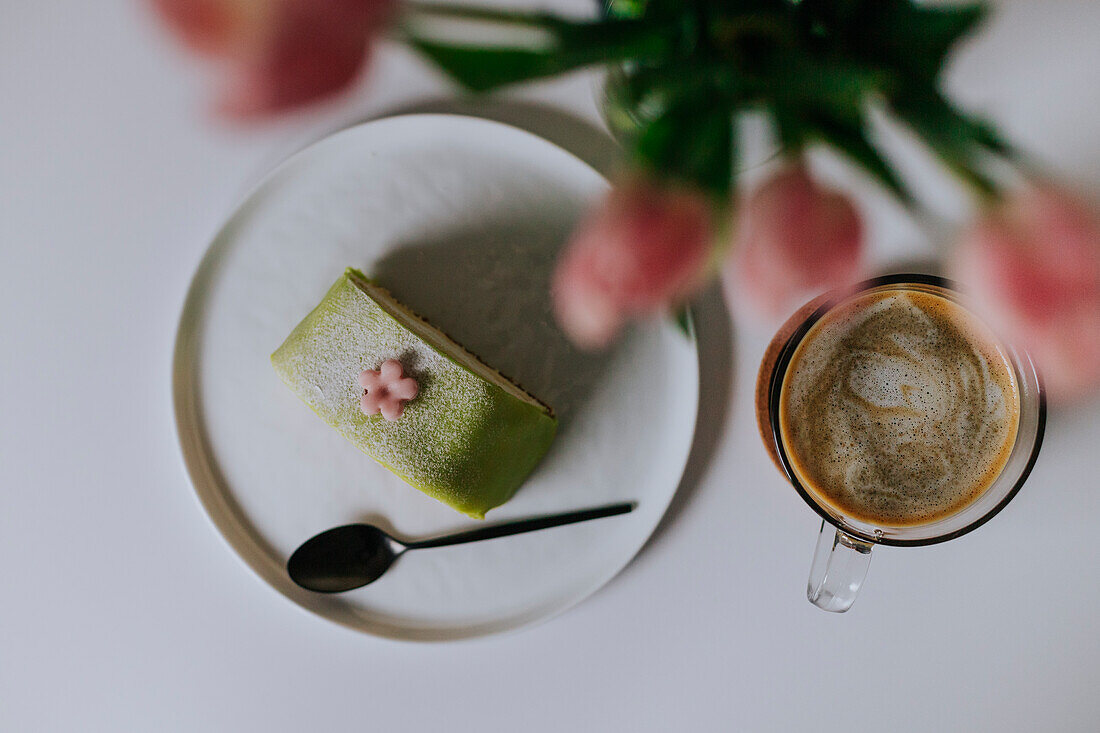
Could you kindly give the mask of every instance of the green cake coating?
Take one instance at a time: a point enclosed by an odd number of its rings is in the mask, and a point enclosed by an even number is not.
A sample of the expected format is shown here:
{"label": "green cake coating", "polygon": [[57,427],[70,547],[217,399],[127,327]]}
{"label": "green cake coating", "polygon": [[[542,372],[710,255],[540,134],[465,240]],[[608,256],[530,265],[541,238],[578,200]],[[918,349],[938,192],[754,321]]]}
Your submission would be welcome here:
{"label": "green cake coating", "polygon": [[[548,450],[558,425],[552,411],[396,301],[388,292],[356,270],[349,268],[271,357],[274,368],[289,387],[322,418],[365,453],[416,488],[475,519],[509,500]],[[377,369],[386,359],[397,359],[420,386],[418,396],[406,404],[402,418],[389,423],[381,415],[367,416],[360,409],[360,372]]]}

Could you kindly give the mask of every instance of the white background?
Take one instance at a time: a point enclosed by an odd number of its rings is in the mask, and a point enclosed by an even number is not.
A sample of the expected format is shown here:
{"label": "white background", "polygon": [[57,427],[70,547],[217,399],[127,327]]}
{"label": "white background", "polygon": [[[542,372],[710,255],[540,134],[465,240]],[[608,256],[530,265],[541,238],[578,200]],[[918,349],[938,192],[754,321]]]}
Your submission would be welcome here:
{"label": "white background", "polygon": [[[750,411],[752,383],[769,327],[727,315],[713,292],[701,312],[706,404],[695,459],[669,515],[633,565],[588,601],[546,624],[508,636],[446,645],[402,644],[359,635],[304,613],[261,582],[232,553],[202,512],[182,468],[173,430],[168,377],[174,328],[188,281],[212,233],[250,182],[297,147],[350,122],[449,94],[441,79],[401,48],[385,45],[362,84],[341,102],[269,125],[241,128],[214,122],[203,112],[207,94],[198,67],[169,43],[139,2],[0,2],[0,593],[0,731],[564,730],[993,730],[1094,731],[1100,729],[1100,485],[1100,409],[1095,402],[1052,413],[1042,454],[1028,486],[997,519],[970,536],[928,549],[877,549],[863,594],[850,614],[827,615],[806,603],[803,589],[818,521],[767,462]],[[988,33],[958,56],[950,81],[960,97],[1003,122],[1009,132],[1071,179],[1100,191],[1100,3],[1037,1],[1002,3]],[[892,207],[869,194],[877,262],[929,251]],[[591,77],[578,76],[525,89],[521,95],[595,122]],[[541,134],[566,140],[581,128],[543,116]],[[581,156],[601,155],[578,136]],[[949,194],[938,194],[944,211],[957,207]]]}

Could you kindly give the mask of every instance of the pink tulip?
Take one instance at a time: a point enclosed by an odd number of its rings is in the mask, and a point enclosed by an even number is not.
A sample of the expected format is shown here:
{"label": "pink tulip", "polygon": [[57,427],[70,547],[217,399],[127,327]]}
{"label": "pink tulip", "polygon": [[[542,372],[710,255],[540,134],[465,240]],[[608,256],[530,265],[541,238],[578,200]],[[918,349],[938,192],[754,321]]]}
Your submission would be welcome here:
{"label": "pink tulip", "polygon": [[702,283],[702,274],[710,256],[713,230],[712,206],[707,196],[696,190],[668,185],[636,176],[621,183],[575,232],[558,266],[553,285],[554,305],[559,322],[571,339],[582,347],[597,348],[606,345],[628,319],[661,311],[682,300]]}
{"label": "pink tulip", "polygon": [[1083,202],[1053,187],[1035,186],[1010,197],[976,223],[961,241],[951,263],[951,274],[968,290],[978,310],[1006,339],[1027,349],[1040,371],[1051,399],[1064,400],[1100,386],[1100,222]]}
{"label": "pink tulip", "polygon": [[745,203],[738,223],[737,252],[730,263],[734,268],[727,279],[737,294],[768,316],[782,315],[799,301],[826,290],[853,282],[859,274],[863,245],[863,226],[854,207],[847,197],[823,188],[812,179],[804,165],[798,163],[783,170],[750,195]]}
{"label": "pink tulip", "polygon": [[223,66],[226,79],[217,105],[220,112],[235,117],[249,117],[267,114],[302,105],[340,91],[352,83],[363,66],[372,37],[385,27],[397,0],[152,0],[164,19],[191,49],[215,59]]}

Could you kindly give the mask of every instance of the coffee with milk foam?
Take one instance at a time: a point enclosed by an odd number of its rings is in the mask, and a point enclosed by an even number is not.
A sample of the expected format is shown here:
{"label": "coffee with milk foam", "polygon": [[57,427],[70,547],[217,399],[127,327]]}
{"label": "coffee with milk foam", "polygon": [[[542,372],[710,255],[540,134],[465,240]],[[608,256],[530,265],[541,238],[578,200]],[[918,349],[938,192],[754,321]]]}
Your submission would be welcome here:
{"label": "coffee with milk foam", "polygon": [[816,500],[845,516],[875,525],[903,527],[930,523],[957,513],[976,500],[997,479],[1011,452],[1017,432],[1020,399],[1015,373],[1003,348],[990,331],[961,306],[941,295],[921,290],[864,292],[830,310],[803,338],[787,368],[780,399],[781,438],[799,481]]}

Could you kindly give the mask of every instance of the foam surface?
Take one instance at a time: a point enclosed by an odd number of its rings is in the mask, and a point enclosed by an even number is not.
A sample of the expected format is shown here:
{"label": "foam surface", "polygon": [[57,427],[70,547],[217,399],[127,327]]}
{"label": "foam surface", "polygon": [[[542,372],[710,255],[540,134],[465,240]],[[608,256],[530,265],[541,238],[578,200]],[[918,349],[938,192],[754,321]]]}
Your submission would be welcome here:
{"label": "foam surface", "polygon": [[800,479],[806,488],[842,513],[874,525],[905,526],[936,521],[966,507],[992,484],[1008,459],[1017,431],[1019,400],[1013,369],[994,336],[972,316],[945,297],[922,291],[864,293],[832,309],[804,338],[789,366],[781,400],[782,438]]}

